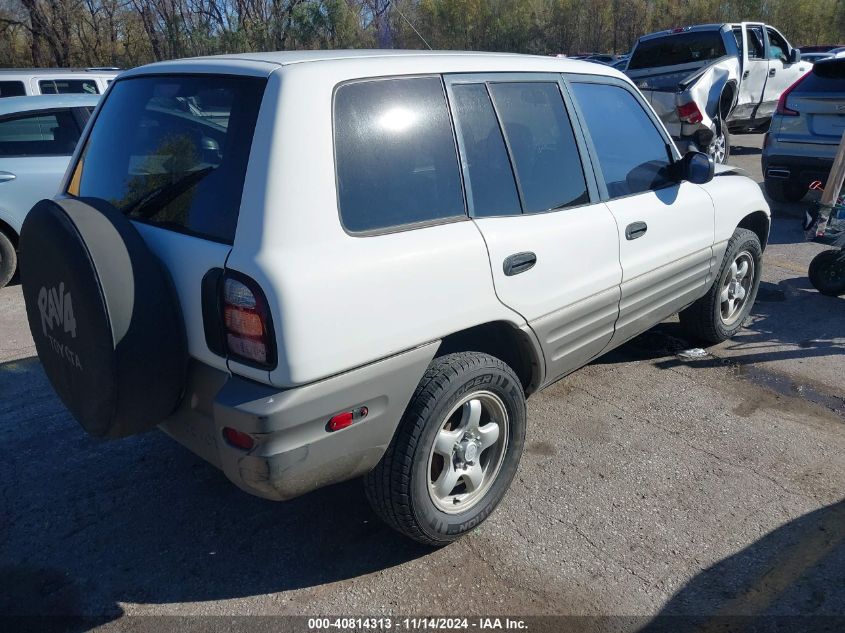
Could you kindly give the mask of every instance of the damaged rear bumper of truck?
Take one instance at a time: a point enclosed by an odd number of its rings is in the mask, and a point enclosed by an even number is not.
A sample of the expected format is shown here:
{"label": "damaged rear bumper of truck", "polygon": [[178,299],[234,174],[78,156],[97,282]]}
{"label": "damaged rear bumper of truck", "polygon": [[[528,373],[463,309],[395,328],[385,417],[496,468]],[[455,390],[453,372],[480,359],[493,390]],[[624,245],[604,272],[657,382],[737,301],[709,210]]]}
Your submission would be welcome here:
{"label": "damaged rear bumper of truck", "polygon": [[[188,385],[180,407],[159,426],[162,430],[201,457],[222,470],[231,481],[249,493],[272,500],[287,500],[324,486],[360,476],[374,468],[390,443],[414,390],[439,347],[439,342],[434,342],[345,373],[309,385],[283,390],[244,379],[195,361],[190,366]],[[328,430],[328,422],[334,415],[366,407],[367,414],[346,428],[336,431]],[[248,450],[230,444],[223,433],[227,428],[249,435],[255,444]]]}
{"label": "damaged rear bumper of truck", "polygon": [[[671,72],[671,67],[647,69],[627,73],[649,102],[675,141],[681,153],[691,150],[706,151],[720,124],[729,121],[737,101],[740,67],[738,59],[732,56],[725,56],[685,76]],[[701,120],[694,122],[682,121],[679,114],[679,107],[692,103],[697,107]],[[728,95],[730,103],[722,103],[722,97],[728,84],[733,84]]]}

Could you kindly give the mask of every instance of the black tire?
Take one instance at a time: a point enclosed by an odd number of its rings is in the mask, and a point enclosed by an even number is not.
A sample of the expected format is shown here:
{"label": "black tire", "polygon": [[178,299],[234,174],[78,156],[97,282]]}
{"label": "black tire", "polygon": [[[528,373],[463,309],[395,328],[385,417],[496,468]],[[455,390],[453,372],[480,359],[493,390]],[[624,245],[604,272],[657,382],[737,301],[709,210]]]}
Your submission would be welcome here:
{"label": "black tire", "polygon": [[7,235],[0,231],[0,289],[6,286],[13,277],[17,268],[17,254],[14,245]]}
{"label": "black tire", "polygon": [[845,252],[841,249],[833,249],[824,251],[815,256],[809,266],[808,276],[811,283],[821,294],[832,296],[845,296]]}
{"label": "black tire", "polygon": [[809,186],[790,180],[772,178],[766,177],[764,182],[767,195],[773,200],[777,202],[797,203],[802,200],[809,190]]}
{"label": "black tire", "polygon": [[61,400],[87,432],[95,436],[111,438],[127,436],[153,428],[176,408],[185,386],[188,357],[184,325],[171,280],[158,258],[150,251],[131,222],[105,201],[90,199],[68,199],[56,201],[42,200],[29,212],[22,228],[19,247],[21,280],[30,329],[45,372]]}
{"label": "black tire", "polygon": [[[504,496],[514,476],[523,450],[526,422],[525,397],[521,383],[511,368],[498,359],[478,352],[462,352],[436,358],[429,367],[413,395],[394,437],[381,461],[364,479],[366,495],[375,512],[389,525],[403,534],[430,547],[446,545],[477,526],[489,516]],[[448,513],[438,508],[429,492],[434,442],[447,420],[447,414],[471,394],[493,393],[503,403],[508,415],[507,432],[498,439],[507,438],[500,467],[485,492],[467,510]],[[494,446],[477,456],[480,462]]]}
{"label": "black tire", "polygon": [[[751,310],[756,299],[761,277],[762,250],[758,236],[750,230],[737,228],[729,241],[722,264],[712,286],[706,295],[695,302],[679,314],[681,324],[690,335],[705,342],[715,344],[731,338],[741,327]],[[747,289],[744,289],[744,302],[728,322],[724,319],[720,297],[731,270],[732,263],[743,253],[748,253],[754,264],[751,278]]]}

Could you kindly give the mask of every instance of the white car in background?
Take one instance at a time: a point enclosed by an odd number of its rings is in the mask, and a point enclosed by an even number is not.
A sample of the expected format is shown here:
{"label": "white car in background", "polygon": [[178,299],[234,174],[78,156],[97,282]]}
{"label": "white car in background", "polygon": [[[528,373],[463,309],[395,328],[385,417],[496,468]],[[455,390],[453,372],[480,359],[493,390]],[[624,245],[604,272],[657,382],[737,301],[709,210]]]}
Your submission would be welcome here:
{"label": "white car in background", "polygon": [[82,131],[99,99],[99,95],[63,95],[12,97],[0,100],[0,288],[6,285],[15,274],[17,263],[16,249],[21,226],[27,213],[38,200],[55,194]]}
{"label": "white car in background", "polygon": [[113,68],[89,68],[87,69],[6,69],[0,70],[0,98],[9,97],[60,94],[103,94],[110,83],[119,73],[121,69]]}

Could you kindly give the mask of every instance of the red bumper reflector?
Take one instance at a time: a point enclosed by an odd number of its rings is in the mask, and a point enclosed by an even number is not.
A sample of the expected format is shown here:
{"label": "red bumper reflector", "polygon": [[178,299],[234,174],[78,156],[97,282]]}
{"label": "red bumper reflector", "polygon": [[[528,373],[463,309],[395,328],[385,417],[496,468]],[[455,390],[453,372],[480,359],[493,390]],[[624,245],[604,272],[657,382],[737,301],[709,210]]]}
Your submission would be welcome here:
{"label": "red bumper reflector", "polygon": [[351,425],[356,421],[368,416],[368,409],[365,405],[352,411],[344,412],[334,416],[329,421],[327,427],[327,431],[338,431]]}
{"label": "red bumper reflector", "polygon": [[248,434],[226,426],[223,430],[223,435],[228,443],[238,448],[249,450],[254,446],[254,439]]}

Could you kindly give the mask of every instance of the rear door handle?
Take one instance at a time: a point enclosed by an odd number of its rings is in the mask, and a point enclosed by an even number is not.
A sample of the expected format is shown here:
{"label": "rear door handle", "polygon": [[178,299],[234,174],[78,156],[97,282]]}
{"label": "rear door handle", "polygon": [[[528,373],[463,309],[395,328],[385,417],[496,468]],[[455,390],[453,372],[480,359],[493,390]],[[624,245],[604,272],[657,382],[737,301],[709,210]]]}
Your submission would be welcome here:
{"label": "rear door handle", "polygon": [[769,70],[769,77],[774,77],[776,74],[776,70],[777,69],[773,68]]}
{"label": "rear door handle", "polygon": [[749,70],[745,70],[742,76],[744,78],[742,79],[747,79],[749,76],[750,72]]}
{"label": "rear door handle", "polygon": [[3,171],[0,171],[0,183],[10,181],[15,179],[16,175],[12,173]]}
{"label": "rear door handle", "polygon": [[531,252],[521,252],[508,256],[503,263],[503,271],[506,276],[512,276],[526,271],[534,267],[537,261],[536,253]]}
{"label": "rear door handle", "polygon": [[625,230],[625,235],[627,240],[633,240],[643,236],[647,231],[647,225],[645,222],[640,221],[629,224]]}

